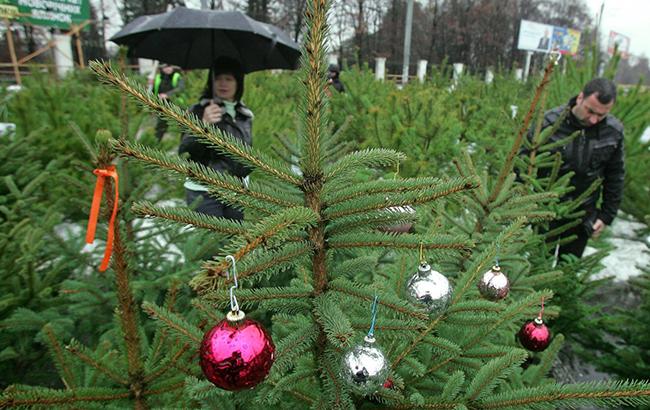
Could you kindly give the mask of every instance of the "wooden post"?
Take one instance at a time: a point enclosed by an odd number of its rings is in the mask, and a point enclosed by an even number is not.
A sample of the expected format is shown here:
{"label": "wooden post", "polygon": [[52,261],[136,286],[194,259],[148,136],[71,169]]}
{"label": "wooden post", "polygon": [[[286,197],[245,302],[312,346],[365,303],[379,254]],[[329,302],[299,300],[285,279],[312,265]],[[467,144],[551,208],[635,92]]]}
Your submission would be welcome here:
{"label": "wooden post", "polygon": [[17,57],[15,51],[13,40],[12,27],[10,20],[6,17],[4,20],[7,27],[7,40],[11,59],[15,77],[18,85],[22,85],[21,79]]}
{"label": "wooden post", "polygon": [[[85,67],[83,51],[81,46],[80,33],[80,29],[76,30],[75,39],[75,43],[79,61],[79,65],[81,69],[84,69]],[[73,30],[75,29],[75,28],[76,27],[72,26]]]}

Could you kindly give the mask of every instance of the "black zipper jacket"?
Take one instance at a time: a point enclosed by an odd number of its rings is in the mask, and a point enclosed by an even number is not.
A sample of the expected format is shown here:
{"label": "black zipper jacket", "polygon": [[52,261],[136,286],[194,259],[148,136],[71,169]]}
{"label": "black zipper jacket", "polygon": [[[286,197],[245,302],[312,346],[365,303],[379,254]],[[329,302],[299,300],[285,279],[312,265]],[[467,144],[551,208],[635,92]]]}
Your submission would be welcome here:
{"label": "black zipper jacket", "polygon": [[[183,134],[180,145],[178,150],[179,154],[189,153],[189,159],[199,163],[216,171],[223,172],[242,178],[248,175],[252,170],[232,159],[198,139],[196,136],[189,134]],[[235,108],[235,118],[224,112],[220,121],[214,125],[222,131],[240,140],[247,145],[252,145],[252,126],[253,112],[242,103],[238,102]],[[209,104],[210,99],[202,99],[199,104],[195,104],[190,108],[189,112],[195,115],[198,119],[202,118],[205,107]]]}
{"label": "black zipper jacket", "polygon": [[[584,127],[578,121],[570,111],[554,135],[550,136],[549,143],[569,136],[578,130],[580,135],[567,144],[554,150],[561,152],[563,161],[560,171],[561,176],[571,171],[575,173],[571,180],[571,185],[575,187],[574,191],[568,194],[568,199],[575,198],[585,191],[596,179],[602,178],[601,188],[597,190],[583,202],[582,207],[586,212],[585,220],[592,222],[597,218],[609,225],[615,217],[621,203],[623,192],[625,171],[624,164],[624,130],[623,125],[620,121],[610,114],[594,126]],[[542,129],[552,126],[561,116],[565,109],[573,107],[576,103],[576,96],[566,105],[557,107],[545,113],[542,125]],[[602,192],[602,199],[601,209],[597,209],[597,202]],[[529,132],[528,137],[532,140],[534,125]],[[522,153],[528,154],[525,149]]]}

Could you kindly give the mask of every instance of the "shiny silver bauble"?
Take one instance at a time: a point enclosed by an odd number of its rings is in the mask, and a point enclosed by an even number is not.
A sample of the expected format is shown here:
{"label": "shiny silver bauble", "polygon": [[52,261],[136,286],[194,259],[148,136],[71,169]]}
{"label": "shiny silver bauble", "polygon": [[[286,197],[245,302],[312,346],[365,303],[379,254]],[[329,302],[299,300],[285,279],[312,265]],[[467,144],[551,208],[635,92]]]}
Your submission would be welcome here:
{"label": "shiny silver bauble", "polygon": [[426,262],[422,262],[419,266],[417,272],[406,282],[406,295],[409,300],[417,305],[423,307],[432,315],[436,316],[441,314],[446,310],[450,303],[453,289],[448,279],[440,273],[432,269]]}
{"label": "shiny silver bauble", "polygon": [[484,274],[477,285],[480,293],[486,299],[494,301],[505,298],[508,294],[510,288],[510,284],[508,278],[501,270],[499,266],[494,266]]}
{"label": "shiny silver bauble", "polygon": [[341,368],[341,375],[343,379],[356,393],[366,395],[374,393],[381,387],[388,377],[389,371],[389,365],[386,358],[382,352],[375,344],[373,338],[366,337],[363,343],[354,347],[343,356]]}

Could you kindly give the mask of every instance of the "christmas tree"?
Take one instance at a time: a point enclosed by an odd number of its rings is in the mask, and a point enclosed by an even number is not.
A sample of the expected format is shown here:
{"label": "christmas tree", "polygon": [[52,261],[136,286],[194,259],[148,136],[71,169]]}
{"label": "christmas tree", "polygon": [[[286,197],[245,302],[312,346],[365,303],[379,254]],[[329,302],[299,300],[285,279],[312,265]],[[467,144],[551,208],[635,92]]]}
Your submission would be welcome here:
{"label": "christmas tree", "polygon": [[[73,342],[66,351],[53,339],[53,349],[67,388],[62,390],[14,386],[3,392],[3,406],[117,407],[293,408],[553,408],[591,403],[601,406],[650,404],[650,383],[634,381],[559,385],[546,376],[564,337],[557,333],[551,341],[544,321],[561,313],[552,303],[551,287],[561,276],[540,235],[528,225],[552,218],[561,186],[556,189],[532,191],[516,181],[513,164],[552,69],[550,64],[525,120],[497,175],[492,175],[467,154],[455,161],[456,177],[378,178],[408,159],[406,155],[389,149],[368,149],[343,154],[328,125],[324,54],[328,2],[315,0],[308,5],[301,77],[304,93],[300,108],[302,122],[295,152],[299,171],[255,148],[251,148],[144,92],[138,84],[103,63],[92,64],[100,78],[255,171],[249,183],[119,137],[111,147],[123,157],[135,159],[211,187],[211,194],[247,213],[243,223],[205,216],[188,209],[140,202],[131,208],[138,214],[193,226],[230,239],[190,281],[193,305],[179,307],[178,288],[171,289],[163,305],[151,299],[142,304],[142,310],[160,322],[154,333],[145,329],[133,296],[128,240],[116,229],[112,262],[119,308],[116,317],[122,336],[119,360],[100,346],[92,352]],[[250,328],[257,332],[247,341],[264,344],[251,359],[235,355],[220,363],[216,356],[228,348],[213,335],[228,334],[234,341]],[[98,158],[98,168],[109,169],[114,157],[107,147]],[[82,361],[85,370],[73,373],[66,364],[68,354]],[[394,225],[415,223],[416,233],[393,233]],[[111,198],[111,184],[106,183],[106,197]],[[239,353],[251,347],[238,344]]]}

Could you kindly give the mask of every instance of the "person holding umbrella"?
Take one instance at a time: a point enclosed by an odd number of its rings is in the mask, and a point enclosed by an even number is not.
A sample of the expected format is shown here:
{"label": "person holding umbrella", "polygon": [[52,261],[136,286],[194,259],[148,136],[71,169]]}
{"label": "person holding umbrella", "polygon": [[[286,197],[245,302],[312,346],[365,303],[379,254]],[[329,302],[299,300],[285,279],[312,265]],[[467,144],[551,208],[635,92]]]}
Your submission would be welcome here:
{"label": "person holding umbrella", "polygon": [[[220,57],[214,63],[208,75],[207,83],[198,103],[190,107],[190,112],[204,122],[212,125],[248,145],[252,145],[252,128],[253,112],[240,101],[244,90],[244,72],[240,64],[236,60],[226,57]],[[184,133],[178,150],[179,154],[189,153],[189,159],[219,172],[225,172],[244,179],[250,173],[250,169],[226,156],[209,146],[201,142],[196,136]],[[196,211],[209,215],[237,220],[243,220],[242,212],[210,196],[206,187],[188,179],[184,185],[186,192],[186,200],[189,206],[198,201]]]}

